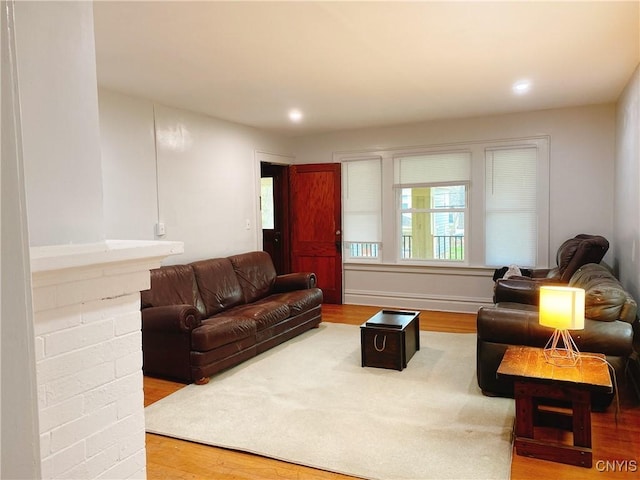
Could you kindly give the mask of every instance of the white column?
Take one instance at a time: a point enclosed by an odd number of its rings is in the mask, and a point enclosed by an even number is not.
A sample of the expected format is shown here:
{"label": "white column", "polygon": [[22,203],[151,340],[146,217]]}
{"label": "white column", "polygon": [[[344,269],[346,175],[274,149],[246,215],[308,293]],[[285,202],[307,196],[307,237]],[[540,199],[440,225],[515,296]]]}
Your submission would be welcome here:
{"label": "white column", "polygon": [[161,260],[168,255],[183,253],[182,242],[109,241],[93,244],[31,248],[37,380],[42,479],[146,478],[146,465],[141,336],[140,291],[150,287],[149,269],[160,267]]}
{"label": "white column", "polygon": [[26,194],[30,245],[34,246],[105,241],[102,179],[93,15],[93,3],[85,1],[15,2],[15,27],[18,74],[20,85],[20,96]]}

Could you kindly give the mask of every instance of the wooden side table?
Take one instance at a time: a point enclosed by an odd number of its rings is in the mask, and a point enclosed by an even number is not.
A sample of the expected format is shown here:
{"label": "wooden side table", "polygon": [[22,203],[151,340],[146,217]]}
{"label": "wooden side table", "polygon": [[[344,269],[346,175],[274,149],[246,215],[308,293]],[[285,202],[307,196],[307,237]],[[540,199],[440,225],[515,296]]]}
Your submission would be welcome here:
{"label": "wooden side table", "polygon": [[[515,433],[516,454],[589,468],[592,466],[591,411],[591,391],[611,392],[613,388],[607,364],[603,361],[605,357],[601,354],[585,354],[575,367],[558,367],[546,362],[543,349],[523,346],[509,346],[497,371],[498,376],[513,379],[516,408]],[[559,428],[573,432],[573,445],[534,439],[534,428],[539,426]],[[546,400],[557,400],[570,403],[572,412],[552,411],[538,408]]]}

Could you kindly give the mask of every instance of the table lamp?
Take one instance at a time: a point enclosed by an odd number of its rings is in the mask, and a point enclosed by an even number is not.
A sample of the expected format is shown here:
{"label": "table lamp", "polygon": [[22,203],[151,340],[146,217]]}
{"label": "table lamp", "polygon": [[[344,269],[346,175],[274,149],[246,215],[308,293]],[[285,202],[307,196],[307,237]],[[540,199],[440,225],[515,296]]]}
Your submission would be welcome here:
{"label": "table lamp", "polygon": [[584,328],[585,297],[584,289],[560,286],[540,286],[539,319],[540,325],[555,328],[554,332],[544,348],[544,354],[547,362],[557,366],[574,366],[578,361],[580,354],[568,330],[580,330]]}

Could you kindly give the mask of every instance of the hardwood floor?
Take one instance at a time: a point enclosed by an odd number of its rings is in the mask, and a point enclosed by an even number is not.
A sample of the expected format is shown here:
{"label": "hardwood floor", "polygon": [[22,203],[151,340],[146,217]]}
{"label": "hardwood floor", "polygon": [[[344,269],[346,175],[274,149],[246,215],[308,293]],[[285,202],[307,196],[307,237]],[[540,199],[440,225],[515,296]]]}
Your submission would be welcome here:
{"label": "hardwood floor", "polygon": [[[594,455],[594,468],[588,469],[523,457],[513,454],[511,476],[512,480],[530,480],[542,478],[551,478],[565,480],[640,479],[640,407],[625,379],[618,379],[620,386],[620,412],[616,420],[615,409],[613,405],[605,413],[592,413],[592,436]],[[150,434],[146,434],[148,480],[165,479],[277,479],[346,480],[352,477],[309,468],[254,455],[187,442]],[[475,315],[425,311],[420,314],[420,325],[422,330],[439,331],[457,333],[475,333]],[[325,304],[323,308],[323,321],[359,325],[378,311],[378,307]],[[146,377],[144,383],[146,406],[182,388],[183,384]]]}

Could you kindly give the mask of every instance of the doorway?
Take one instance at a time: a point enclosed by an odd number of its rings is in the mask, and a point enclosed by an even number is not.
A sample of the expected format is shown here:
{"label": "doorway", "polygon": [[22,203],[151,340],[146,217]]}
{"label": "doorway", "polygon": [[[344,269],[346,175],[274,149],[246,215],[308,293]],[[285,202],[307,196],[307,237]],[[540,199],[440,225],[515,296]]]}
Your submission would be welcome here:
{"label": "doorway", "polygon": [[263,250],[271,255],[277,274],[286,274],[291,272],[290,261],[289,196],[289,166],[265,162],[261,162],[261,203]]}

